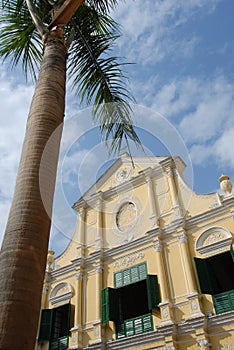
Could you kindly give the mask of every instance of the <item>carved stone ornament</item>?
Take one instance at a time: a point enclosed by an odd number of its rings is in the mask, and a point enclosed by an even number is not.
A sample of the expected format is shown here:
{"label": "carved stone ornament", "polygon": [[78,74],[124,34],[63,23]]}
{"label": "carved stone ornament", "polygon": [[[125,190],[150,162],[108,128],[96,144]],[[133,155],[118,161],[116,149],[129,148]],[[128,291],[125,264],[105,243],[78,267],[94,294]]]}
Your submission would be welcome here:
{"label": "carved stone ornament", "polygon": [[232,236],[230,232],[224,228],[222,227],[212,227],[201,234],[198,238],[196,242],[196,250],[201,254],[205,256],[208,255],[213,254],[218,252],[230,250],[230,246],[232,242]]}
{"label": "carved stone ornament", "polygon": [[131,167],[130,166],[126,166],[120,169],[120,170],[116,172],[115,176],[116,182],[120,183],[126,181],[129,177],[131,169]]}
{"label": "carved stone ornament", "polygon": [[211,234],[203,241],[203,246],[206,246],[217,242],[222,240],[226,238],[226,237],[223,233],[219,232],[215,232]]}
{"label": "carved stone ornament", "polygon": [[119,230],[122,231],[128,230],[128,229],[132,227],[137,217],[137,211],[136,207],[134,203],[129,201],[130,202],[125,203],[122,205],[117,213],[116,218],[116,224]]}
{"label": "carved stone ornament", "polygon": [[167,318],[169,314],[168,315],[168,310],[164,308],[162,311],[163,318]]}
{"label": "carved stone ornament", "polygon": [[58,284],[51,290],[50,297],[49,299],[52,305],[65,301],[69,301],[72,297],[74,293],[72,286],[68,283],[67,282],[63,282]]}
{"label": "carved stone ornament", "polygon": [[207,339],[202,339],[197,341],[198,346],[206,349],[209,349],[210,344],[209,343]]}
{"label": "carved stone ornament", "polygon": [[142,260],[145,256],[146,255],[142,252],[139,252],[139,253],[132,255],[130,255],[119,261],[116,261],[114,265],[114,268],[117,269],[125,268],[131,265],[136,264],[134,263],[138,260]]}
{"label": "carved stone ornament", "polygon": [[193,301],[191,305],[192,310],[197,310],[198,309],[198,305],[197,301]]}
{"label": "carved stone ornament", "polygon": [[47,256],[47,258],[46,271],[49,272],[53,271],[54,267],[54,260],[55,260],[54,256],[54,252],[53,250],[49,250]]}

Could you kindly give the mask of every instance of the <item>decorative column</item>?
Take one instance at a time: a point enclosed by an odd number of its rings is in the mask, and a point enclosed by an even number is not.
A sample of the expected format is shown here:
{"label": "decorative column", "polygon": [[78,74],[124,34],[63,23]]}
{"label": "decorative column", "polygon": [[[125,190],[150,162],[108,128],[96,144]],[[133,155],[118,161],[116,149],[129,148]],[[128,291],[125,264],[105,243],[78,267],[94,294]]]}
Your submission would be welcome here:
{"label": "decorative column", "polygon": [[162,245],[161,241],[158,236],[157,238],[154,242],[154,247],[156,254],[156,261],[158,269],[158,278],[160,287],[161,299],[162,299],[160,304],[159,304],[161,312],[162,318],[162,323],[172,323],[173,315],[171,305],[169,301],[168,295],[167,280],[165,274],[164,262],[163,258]]}
{"label": "decorative column", "polygon": [[71,330],[71,334],[72,344],[73,348],[74,346],[78,349],[83,349],[83,343],[82,322],[82,311],[83,313],[82,304],[83,306],[82,301],[83,292],[82,294],[83,286],[83,276],[82,271],[83,270],[79,269],[76,274],[76,299],[75,312],[74,317],[75,325]]}
{"label": "decorative column", "polygon": [[192,268],[188,245],[187,240],[186,231],[182,228],[183,229],[177,230],[180,248],[183,264],[186,282],[189,302],[190,302],[191,316],[197,316],[202,314],[200,304],[198,292],[197,293],[194,277],[194,273]]}
{"label": "decorative column", "polygon": [[184,269],[186,278],[188,293],[190,294],[197,293],[193,276],[193,272],[191,264],[191,262],[189,254],[187,239],[186,233],[185,233],[184,229],[179,230],[181,231],[178,230],[178,236],[181,252],[182,257],[184,264]]}
{"label": "decorative column", "polygon": [[103,209],[103,201],[102,194],[103,193],[99,192],[96,204],[97,220],[97,230],[95,242],[96,242],[96,250],[98,251],[102,249],[103,247]]}
{"label": "decorative column", "polygon": [[49,300],[49,296],[51,289],[51,283],[52,279],[51,277],[51,273],[54,269],[54,259],[55,261],[54,255],[54,251],[52,250],[48,250],[46,266],[46,270],[45,274],[43,287],[42,294],[41,303],[41,307],[42,309],[46,309],[48,308]]}
{"label": "decorative column", "polygon": [[103,263],[100,261],[96,261],[96,292],[95,290],[96,296],[96,321],[94,324],[94,331],[95,337],[94,341],[97,342],[101,342],[102,340],[102,333],[101,314],[101,292],[103,284],[102,282],[103,268]]}
{"label": "decorative column", "polygon": [[144,171],[146,176],[146,181],[148,189],[148,193],[150,212],[150,219],[152,224],[152,228],[157,228],[158,226],[158,219],[159,215],[156,203],[156,198],[153,186],[153,184],[151,176],[152,171],[151,168],[148,172],[148,170]]}
{"label": "decorative column", "polygon": [[93,326],[94,326],[94,336],[95,334],[94,341],[95,343],[99,343],[102,341],[102,337],[101,302],[102,280],[103,264],[102,260],[103,246],[103,201],[102,192],[99,192],[97,196],[96,202],[97,220],[97,229],[95,242],[96,244],[96,249],[98,257],[97,256],[95,268],[96,268],[96,288],[95,292],[96,306],[96,310],[95,314],[96,316],[96,320]]}
{"label": "decorative column", "polygon": [[78,237],[77,254],[78,259],[79,257],[84,258],[85,256],[85,209],[86,208],[82,207],[78,209],[79,218],[78,225]]}
{"label": "decorative column", "polygon": [[41,304],[41,309],[46,309],[48,308],[49,300],[49,296],[51,289],[51,281],[52,281],[51,277],[51,273],[46,271],[44,281],[42,293]]}
{"label": "decorative column", "polygon": [[173,222],[175,220],[183,219],[182,218],[182,212],[179,201],[178,197],[178,193],[174,177],[175,176],[174,172],[174,168],[171,166],[169,167],[167,167],[166,170],[168,181],[170,193],[172,201],[172,205],[174,212]]}

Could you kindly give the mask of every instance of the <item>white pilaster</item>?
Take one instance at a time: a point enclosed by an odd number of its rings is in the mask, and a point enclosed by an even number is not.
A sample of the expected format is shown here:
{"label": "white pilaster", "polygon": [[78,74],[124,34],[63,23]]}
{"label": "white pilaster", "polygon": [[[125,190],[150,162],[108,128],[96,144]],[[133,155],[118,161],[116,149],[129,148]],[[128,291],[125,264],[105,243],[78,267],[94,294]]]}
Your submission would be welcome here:
{"label": "white pilaster", "polygon": [[78,237],[77,254],[78,259],[79,257],[84,258],[85,254],[85,220],[86,212],[85,207],[81,207],[78,211],[79,216],[78,225]]}

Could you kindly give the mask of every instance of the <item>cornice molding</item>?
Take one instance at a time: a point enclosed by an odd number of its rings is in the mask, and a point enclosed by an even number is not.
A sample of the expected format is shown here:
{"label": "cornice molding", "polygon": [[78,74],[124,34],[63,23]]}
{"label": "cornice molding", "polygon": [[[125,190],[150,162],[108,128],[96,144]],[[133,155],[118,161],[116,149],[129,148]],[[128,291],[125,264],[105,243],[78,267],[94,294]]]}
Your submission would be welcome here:
{"label": "cornice molding", "polygon": [[142,236],[142,237],[122,245],[118,246],[119,247],[114,247],[105,251],[104,253],[104,257],[105,259],[118,255],[125,253],[132,254],[129,252],[136,250],[136,249],[141,247],[144,245],[151,243],[152,243],[151,240],[152,235],[149,239],[149,236]]}
{"label": "cornice molding", "polygon": [[229,214],[231,215],[229,208],[228,208],[225,206],[219,206],[221,207],[217,207],[210,209],[207,211],[192,217],[186,218],[185,223],[186,221],[186,228],[189,229],[189,228],[202,223],[205,221],[216,218],[217,220],[217,216],[220,216],[225,214]]}
{"label": "cornice molding", "polygon": [[[231,326],[232,324],[232,330],[234,330],[234,310],[232,311],[217,315],[208,316],[208,320],[207,324],[209,328],[209,329],[213,329],[222,327],[227,326]],[[228,330],[231,331],[231,329]]]}
{"label": "cornice molding", "polygon": [[121,349],[125,350],[129,348],[133,348],[131,349],[137,348],[140,346],[146,345],[152,343],[159,342],[164,340],[164,336],[157,331],[153,331],[149,332],[137,335],[131,337],[113,341],[109,341],[106,343],[107,347],[107,349],[111,349],[116,350]]}
{"label": "cornice molding", "polygon": [[59,277],[59,276],[67,274],[71,272],[74,272],[74,265],[71,263],[63,267],[60,267],[56,269],[51,272],[51,276],[53,279]]}
{"label": "cornice molding", "polygon": [[[233,321],[234,317],[234,311],[226,313],[207,317],[203,316],[184,320],[177,325],[173,324],[168,325],[164,326],[159,326],[156,331],[145,333],[134,336],[113,341],[106,341],[106,349],[120,350],[124,350],[128,348],[136,348],[140,346],[145,346],[148,344],[154,347],[156,342],[161,342],[159,347],[164,346],[165,336],[171,333],[174,329],[174,327],[177,327],[179,336],[195,334],[196,329],[203,328],[205,324],[208,330],[228,326],[234,325]],[[101,349],[103,344],[99,343],[97,344],[89,345],[89,349]],[[233,330],[233,327],[227,331]]]}
{"label": "cornice molding", "polygon": [[[177,164],[179,168],[184,168],[185,164],[180,157],[173,157],[170,156],[166,157],[153,157],[153,159],[145,157],[133,157],[133,162],[136,158],[136,164],[146,163],[154,165],[153,167],[149,167],[139,172],[138,175],[103,192],[103,199],[106,200],[113,198],[118,193],[124,192],[133,186],[134,187],[138,186],[146,181],[146,177],[150,172],[152,180],[163,173],[167,167],[176,168]],[[132,161],[129,156],[126,154],[117,159],[115,163],[94,183],[78,201],[73,204],[72,208],[77,211],[82,207],[95,205],[96,201],[94,190],[98,190],[121,165],[125,163],[132,163]]]}
{"label": "cornice molding", "polygon": [[228,329],[228,332],[234,329],[234,311],[230,311],[222,314],[217,315],[205,316],[196,317],[184,320],[182,320],[179,324],[178,322],[178,327],[179,335],[183,335],[190,334],[196,330],[201,328],[205,325],[207,330],[214,330],[217,328],[221,328],[226,326],[233,327],[230,329]]}

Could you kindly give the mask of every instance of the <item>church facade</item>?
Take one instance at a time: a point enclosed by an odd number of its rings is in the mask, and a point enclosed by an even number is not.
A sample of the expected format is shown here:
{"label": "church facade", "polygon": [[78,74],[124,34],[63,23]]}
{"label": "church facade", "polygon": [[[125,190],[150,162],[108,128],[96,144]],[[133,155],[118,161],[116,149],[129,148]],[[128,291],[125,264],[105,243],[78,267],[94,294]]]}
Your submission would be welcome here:
{"label": "church facade", "polygon": [[224,194],[214,193],[203,195],[193,192],[187,185],[183,177],[185,165],[180,157],[131,157],[127,154],[122,154],[73,207],[78,212],[78,220],[73,239],[63,253],[54,260],[53,252],[49,252],[43,292],[41,317],[38,334],[37,349],[44,350],[87,349],[158,349],[163,350],[234,349],[234,252],[232,247],[234,230],[234,196],[231,192],[232,184],[227,176],[221,175],[220,180]]}

